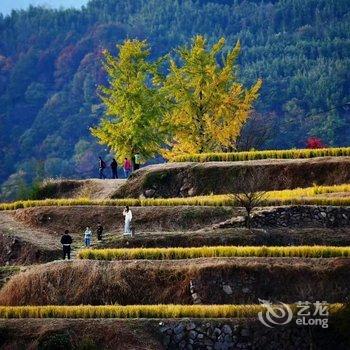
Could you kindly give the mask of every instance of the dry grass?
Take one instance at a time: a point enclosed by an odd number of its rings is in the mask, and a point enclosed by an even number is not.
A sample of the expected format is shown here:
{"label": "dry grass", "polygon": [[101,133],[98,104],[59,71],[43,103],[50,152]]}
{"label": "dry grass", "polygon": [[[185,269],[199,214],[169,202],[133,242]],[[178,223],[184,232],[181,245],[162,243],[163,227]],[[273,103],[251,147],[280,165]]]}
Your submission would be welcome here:
{"label": "dry grass", "polygon": [[[132,206],[178,206],[182,205],[199,206],[220,206],[237,205],[230,195],[210,195],[206,196],[201,196],[182,198],[151,198],[147,199],[135,198],[116,199],[94,200],[87,198],[61,199],[30,200],[22,201],[18,201],[10,203],[0,203],[0,210],[12,210],[24,208],[46,206],[123,206],[127,205]],[[336,205],[334,206],[350,205],[350,196],[332,198],[326,197],[322,197],[323,194],[336,193],[350,193],[350,184],[341,184],[343,185],[325,186],[316,186],[305,188],[298,188],[290,190],[270,191],[266,192],[263,199],[262,204],[266,206],[277,205],[297,204],[314,205]]]}
{"label": "dry grass", "polygon": [[[43,305],[122,305],[193,304],[189,287],[191,280],[196,282],[202,304],[247,304],[256,303],[257,298],[281,300],[290,303],[300,300],[326,300],[330,302],[345,302],[348,298],[348,281],[350,277],[350,259],[265,258],[243,257],[233,258],[208,258],[185,260],[119,260],[113,261],[79,260],[68,262],[55,262],[36,266],[14,276],[0,289],[0,306]],[[232,286],[233,294],[229,296],[222,291],[221,280]],[[250,293],[241,293],[245,285],[251,289]],[[242,281],[242,286],[237,286],[236,281]]]}
{"label": "dry grass", "polygon": [[350,247],[316,246],[225,246],[217,246],[215,247],[193,247],[189,248],[185,247],[155,248],[138,248],[96,249],[83,249],[78,252],[78,258],[82,259],[103,260],[121,260],[144,259],[156,260],[179,259],[207,258],[210,257],[294,257],[315,258],[350,257]]}
{"label": "dry grass", "polygon": [[249,160],[272,159],[298,159],[331,156],[350,156],[350,147],[342,147],[340,148],[309,149],[271,150],[241,152],[219,153],[187,154],[173,157],[170,161],[175,162],[199,162],[222,161],[242,161]]}
{"label": "dry grass", "polygon": [[[4,306],[0,306],[0,318],[4,318],[8,319],[13,318],[181,318],[185,317],[200,318],[240,318],[257,317],[258,313],[265,310],[265,307],[258,305],[176,305],[168,304],[166,305],[125,305],[127,306],[113,305],[91,306],[90,305],[68,306],[18,306],[12,307]],[[336,313],[343,308],[344,304],[331,304],[329,310],[331,314]],[[290,305],[292,310],[296,310],[296,305]]]}

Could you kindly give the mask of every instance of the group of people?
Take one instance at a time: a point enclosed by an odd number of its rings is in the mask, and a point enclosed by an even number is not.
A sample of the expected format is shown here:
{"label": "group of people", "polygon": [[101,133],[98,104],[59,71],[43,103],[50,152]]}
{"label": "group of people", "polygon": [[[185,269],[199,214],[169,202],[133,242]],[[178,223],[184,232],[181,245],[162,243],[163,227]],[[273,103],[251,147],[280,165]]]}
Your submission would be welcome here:
{"label": "group of people", "polygon": [[[66,257],[70,260],[71,254],[71,247],[73,240],[68,230],[66,229],[61,239],[63,258],[64,261]],[[130,206],[126,206],[123,211],[124,221],[124,235],[128,235],[132,236],[133,232],[132,225],[132,213],[129,207]],[[91,246],[93,233],[91,227],[87,226],[83,234],[83,239],[84,245],[87,249]],[[104,229],[101,223],[99,221],[96,228],[97,240],[99,241],[103,241],[103,233]]]}
{"label": "group of people", "polygon": [[[140,168],[141,159],[139,154],[137,153],[132,157],[132,161],[126,157],[125,158],[123,164],[123,170],[125,178],[128,178],[131,174],[133,170],[136,170]],[[99,166],[98,164],[99,172],[99,178],[102,179],[106,179],[107,177],[104,172],[107,167],[107,163],[103,160],[101,156],[99,158]],[[115,158],[114,157],[111,163],[110,162],[111,173],[112,179],[118,179],[118,164]]]}

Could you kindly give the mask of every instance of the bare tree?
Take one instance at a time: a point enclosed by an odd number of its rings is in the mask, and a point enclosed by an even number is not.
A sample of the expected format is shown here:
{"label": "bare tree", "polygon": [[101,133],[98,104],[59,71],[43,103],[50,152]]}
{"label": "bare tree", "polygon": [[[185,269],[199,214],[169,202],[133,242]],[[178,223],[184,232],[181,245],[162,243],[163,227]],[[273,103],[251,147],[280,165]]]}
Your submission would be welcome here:
{"label": "bare tree", "polygon": [[261,114],[255,111],[254,111],[249,119],[244,126],[236,142],[236,150],[241,151],[248,151],[252,149],[261,149],[264,145],[273,135],[274,125],[276,118],[273,113],[265,114]]}
{"label": "bare tree", "polygon": [[267,175],[262,166],[257,167],[253,167],[245,168],[242,172],[239,177],[235,179],[231,195],[230,195],[233,201],[233,205],[237,206],[237,205],[245,208],[246,212],[245,224],[247,228],[251,228],[251,216],[252,210],[256,207],[261,206],[265,198],[267,185],[268,181]]}

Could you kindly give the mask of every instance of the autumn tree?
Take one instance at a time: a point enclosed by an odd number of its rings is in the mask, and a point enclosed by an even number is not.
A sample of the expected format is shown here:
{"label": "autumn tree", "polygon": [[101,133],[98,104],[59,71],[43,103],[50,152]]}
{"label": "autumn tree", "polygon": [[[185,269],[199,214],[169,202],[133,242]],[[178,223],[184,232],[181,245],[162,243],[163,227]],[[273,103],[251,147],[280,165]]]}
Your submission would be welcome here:
{"label": "autumn tree", "polygon": [[172,128],[172,135],[169,143],[174,143],[171,150],[165,152],[167,157],[185,153],[197,153],[213,151],[233,150],[237,138],[252,109],[252,105],[258,96],[258,92],[262,83],[260,79],[249,89],[245,88],[242,84],[237,81],[235,63],[240,51],[240,45],[238,41],[236,46],[225,55],[222,55],[222,64],[218,63],[217,56],[222,53],[226,40],[222,38],[211,47],[208,46],[203,36],[196,36],[193,40],[191,47],[182,47],[178,50],[179,60],[171,59],[169,71],[163,89],[169,101],[173,103],[173,107],[167,115],[167,119]]}
{"label": "autumn tree", "polygon": [[108,145],[118,156],[120,161],[125,157],[131,157],[136,151],[145,159],[158,154],[165,137],[165,129],[162,125],[162,118],[166,106],[157,82],[159,74],[160,61],[150,62],[150,50],[146,41],[132,40],[126,40],[122,45],[118,45],[119,52],[116,58],[108,50],[104,51],[104,67],[108,75],[108,86],[103,86],[99,88],[101,98],[106,108],[106,113],[102,118],[99,125],[91,130],[93,135],[97,137],[100,143]]}

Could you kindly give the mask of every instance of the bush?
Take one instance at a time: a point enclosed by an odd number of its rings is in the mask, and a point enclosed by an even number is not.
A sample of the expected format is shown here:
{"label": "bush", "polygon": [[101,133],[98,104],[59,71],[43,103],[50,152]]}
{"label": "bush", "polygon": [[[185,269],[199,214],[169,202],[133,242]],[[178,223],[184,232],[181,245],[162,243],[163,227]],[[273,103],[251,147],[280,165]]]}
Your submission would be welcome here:
{"label": "bush", "polygon": [[78,344],[77,349],[78,350],[98,350],[100,349],[95,343],[92,339],[88,338],[83,338],[81,342]]}
{"label": "bush", "polygon": [[38,345],[38,350],[68,350],[72,349],[70,338],[68,333],[57,333],[51,334],[53,333],[46,335],[40,340],[40,341]]}

